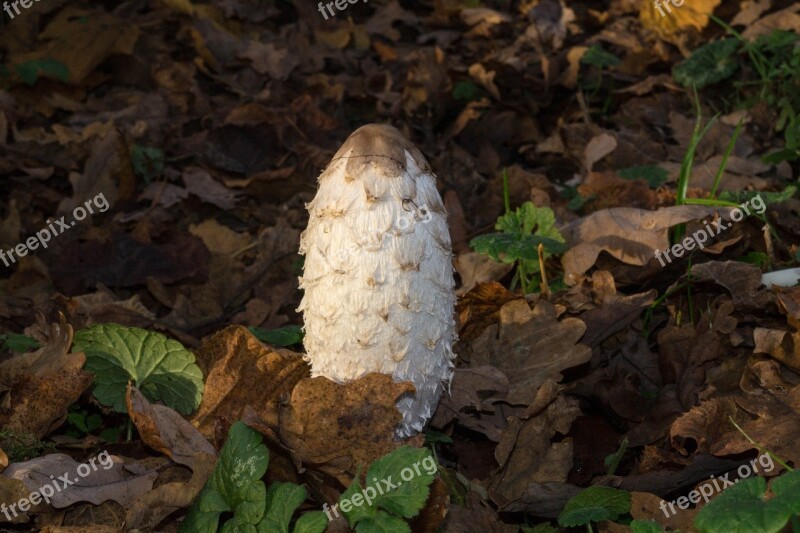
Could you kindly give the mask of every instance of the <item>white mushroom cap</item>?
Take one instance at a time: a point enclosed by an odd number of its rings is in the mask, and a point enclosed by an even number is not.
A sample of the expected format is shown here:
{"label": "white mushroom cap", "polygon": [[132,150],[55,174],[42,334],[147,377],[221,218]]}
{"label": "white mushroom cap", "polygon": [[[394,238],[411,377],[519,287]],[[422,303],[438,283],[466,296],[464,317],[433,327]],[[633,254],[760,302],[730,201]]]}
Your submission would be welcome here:
{"label": "white mushroom cap", "polygon": [[319,178],[319,188],[313,201],[308,204],[309,224],[301,236],[300,253],[306,256],[300,286],[305,292],[298,311],[303,311],[305,326],[305,345],[313,376],[323,376],[342,384],[372,371],[392,375],[396,381],[413,381],[417,396],[402,398],[397,404],[404,417],[397,435],[408,436],[420,431],[433,414],[442,391],[452,378],[454,354],[451,347],[456,338],[454,311],[455,300],[451,245],[444,206],[436,187],[436,179],[422,153],[397,130],[389,125],[371,124],[357,129],[344,143]]}

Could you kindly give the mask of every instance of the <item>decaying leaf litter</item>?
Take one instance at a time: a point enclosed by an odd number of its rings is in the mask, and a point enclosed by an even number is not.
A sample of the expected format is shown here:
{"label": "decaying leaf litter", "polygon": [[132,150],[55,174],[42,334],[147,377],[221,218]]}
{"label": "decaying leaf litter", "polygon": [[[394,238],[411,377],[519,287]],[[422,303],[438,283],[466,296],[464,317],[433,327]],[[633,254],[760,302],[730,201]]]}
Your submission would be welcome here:
{"label": "decaying leaf litter", "polygon": [[[312,4],[228,0],[207,4],[167,0],[99,4],[79,1],[38,3],[4,22],[0,39],[0,171],[4,177],[0,249],[7,251],[100,193],[110,208],[81,221],[3,269],[0,309],[6,354],[0,362],[0,484],[5,504],[15,503],[42,485],[33,472],[60,474],[107,449],[115,466],[89,475],[52,505],[41,503],[0,522],[13,531],[173,531],[210,478],[229,428],[241,419],[261,434],[269,451],[268,483],[290,481],[308,489],[300,513],[335,503],[357,473],[402,444],[424,447],[424,435],[397,443],[395,402],[410,386],[376,374],[344,386],[309,376],[295,337],[289,349],[264,345],[251,333],[299,325],[299,238],[319,174],[343,140],[360,124],[391,122],[426,153],[447,208],[459,289],[456,375],[430,426],[440,470],[423,512],[409,522],[414,531],[515,531],[557,518],[569,500],[590,484],[630,491],[630,517],[689,532],[702,503],[667,517],[659,507],[760,453],[745,435],[796,467],[800,396],[797,288],[762,287],[762,270],[797,266],[798,202],[791,191],[769,204],[763,218],[748,217],[691,254],[662,266],[653,252],[669,248],[677,224],[690,235],[712,219],[730,221],[728,209],[676,202],[686,151],[695,150],[687,197],[707,199],[723,162],[719,191],[779,193],[797,179],[793,159],[765,163],[761,156],[792,148],[785,111],[759,96],[750,102],[725,80],[698,92],[703,124],[719,113],[696,147],[691,146],[697,120],[693,91],[680,85],[671,69],[703,44],[725,39],[724,21],[749,43],[777,29],[795,33],[800,25],[800,6],[780,1],[693,2],[662,16],[650,1],[477,3],[449,1],[356,3],[326,21]],[[158,333],[182,343],[196,358],[181,369],[205,384],[181,412],[150,400],[162,374],[145,375],[103,405],[96,380],[107,369],[80,338],[94,325],[113,323]],[[552,210],[567,250],[544,261],[547,283],[532,275],[539,292],[520,293],[517,266],[474,252],[470,240],[491,232],[498,216],[527,202]],[[36,346],[14,344],[18,333],[37,340]],[[600,522],[603,531],[628,530],[615,522]],[[622,449],[614,470],[604,460]],[[349,530],[340,518],[328,530]],[[711,66],[728,70],[730,56]]]}

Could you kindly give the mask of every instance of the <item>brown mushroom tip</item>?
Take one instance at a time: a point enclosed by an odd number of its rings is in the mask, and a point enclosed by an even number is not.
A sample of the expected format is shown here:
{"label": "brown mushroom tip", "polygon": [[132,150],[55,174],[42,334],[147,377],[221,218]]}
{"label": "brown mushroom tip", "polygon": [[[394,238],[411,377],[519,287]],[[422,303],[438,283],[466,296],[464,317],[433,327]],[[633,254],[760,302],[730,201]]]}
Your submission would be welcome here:
{"label": "brown mushroom tip", "polygon": [[387,167],[387,176],[395,176],[407,170],[406,152],[411,156],[419,168],[425,171],[430,171],[430,167],[426,159],[413,143],[406,138],[398,129],[388,124],[373,123],[359,127],[347,138],[331,160],[331,164],[341,159],[348,159],[347,172],[356,172],[358,166],[371,163]]}

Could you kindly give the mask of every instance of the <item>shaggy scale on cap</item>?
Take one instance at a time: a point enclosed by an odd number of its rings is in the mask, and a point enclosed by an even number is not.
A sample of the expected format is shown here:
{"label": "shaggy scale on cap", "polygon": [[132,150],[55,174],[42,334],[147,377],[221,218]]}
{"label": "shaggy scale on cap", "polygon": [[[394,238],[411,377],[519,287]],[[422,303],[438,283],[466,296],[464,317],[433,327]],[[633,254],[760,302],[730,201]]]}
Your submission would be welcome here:
{"label": "shaggy scale on cap", "polygon": [[397,381],[412,381],[416,388],[416,396],[401,398],[397,404],[404,417],[397,435],[404,437],[418,433],[432,416],[444,388],[449,385],[453,372],[453,343],[456,339],[454,312],[455,300],[451,245],[443,202],[436,188],[436,179],[422,153],[396,129],[388,125],[372,124],[361,127],[349,136],[320,176],[317,195],[307,206],[310,221],[300,240],[300,253],[305,255],[305,268],[299,284],[305,292],[298,311],[304,313],[306,360],[310,362],[313,377],[322,376],[343,384],[371,372],[390,374]]}

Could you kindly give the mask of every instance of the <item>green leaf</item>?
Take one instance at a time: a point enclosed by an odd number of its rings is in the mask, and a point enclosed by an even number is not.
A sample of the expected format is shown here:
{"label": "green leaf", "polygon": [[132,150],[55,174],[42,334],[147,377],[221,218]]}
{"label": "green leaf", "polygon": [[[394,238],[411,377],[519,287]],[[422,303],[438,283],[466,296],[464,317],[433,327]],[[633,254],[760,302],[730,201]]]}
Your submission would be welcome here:
{"label": "green leaf", "polygon": [[1,346],[15,352],[21,353],[25,353],[32,350],[38,349],[40,346],[39,342],[32,338],[24,335],[9,333],[7,334],[0,335],[0,346]]}
{"label": "green leaf", "polygon": [[293,533],[322,533],[327,527],[328,521],[324,512],[322,511],[313,511],[303,514],[297,521],[293,529]]}
{"label": "green leaf", "polygon": [[199,406],[203,389],[203,374],[195,362],[195,357],[178,342],[159,333],[113,324],[98,324],[77,332],[74,338],[75,349],[86,353],[86,369],[95,374],[94,395],[104,405],[111,406],[118,412],[126,413],[125,396],[127,383],[130,379],[151,402],[160,401],[185,415],[189,414]]}
{"label": "green leaf", "polygon": [[749,252],[740,258],[739,261],[755,265],[762,269],[766,269],[769,265],[770,259],[768,254],[761,252]]}
{"label": "green leaf", "polygon": [[425,439],[425,446],[433,445],[438,443],[451,444],[453,443],[453,439],[445,434],[431,429],[427,429],[424,431]]}
{"label": "green leaf", "polygon": [[664,528],[654,520],[634,520],[630,523],[631,533],[664,533]]}
{"label": "green leaf", "polygon": [[413,448],[404,446],[394,450],[389,454],[373,462],[367,473],[367,485],[376,484],[381,480],[390,481],[396,485],[393,489],[390,484],[382,483],[384,490],[384,494],[377,497],[376,502],[378,506],[392,513],[406,518],[410,518],[417,515],[424,506],[429,492],[429,486],[436,476],[438,469],[435,459],[428,448]]}
{"label": "green leaf", "polygon": [[694,51],[690,57],[677,65],[673,70],[673,75],[676,81],[685,87],[689,87],[693,85],[698,89],[710,84],[716,83],[732,76],[738,67],[734,55],[739,48],[740,44],[736,38],[726,38],[702,46]]}
{"label": "green leaf", "polygon": [[581,59],[582,64],[592,65],[600,68],[611,67],[619,65],[621,61],[618,57],[604,50],[601,46],[594,44],[585,52]]}
{"label": "green leaf", "polygon": [[452,91],[452,97],[456,100],[472,101],[477,100],[480,95],[480,89],[476,84],[470,81],[458,81],[455,85]]}
{"label": "green leaf", "polygon": [[625,437],[616,452],[605,457],[604,463],[607,468],[607,475],[614,475],[615,472],[627,449],[628,443],[628,439],[629,438]]}
{"label": "green leaf", "polygon": [[131,154],[131,161],[135,174],[143,179],[148,184],[153,178],[162,173],[165,167],[166,160],[164,152],[158,148],[146,147],[138,145],[134,145]]}
{"label": "green leaf", "polygon": [[29,61],[15,66],[15,70],[23,82],[31,86],[35,84],[40,75],[66,82],[69,80],[69,70],[66,65],[54,59],[44,59],[40,60]]}
{"label": "green leaf", "polygon": [[[435,459],[428,448],[413,448],[404,446],[394,450],[389,454],[373,462],[366,475],[367,488],[362,489],[358,476],[342,496],[338,505],[352,527],[356,527],[356,531],[372,531],[372,529],[360,529],[363,522],[386,528],[374,531],[398,531],[393,524],[405,521],[393,519],[388,525],[383,524],[384,513],[379,508],[399,517],[410,518],[417,515],[424,506],[429,492],[429,486],[435,477],[438,469]],[[351,507],[346,512],[342,505],[346,499]]]}
{"label": "green leaf", "polygon": [[302,343],[304,335],[301,326],[293,325],[277,328],[279,329],[268,330],[256,327],[249,327],[250,332],[261,341],[270,345],[283,347]]}
{"label": "green leaf", "polygon": [[785,187],[784,191],[778,192],[752,191],[724,191],[719,195],[719,199],[733,202],[741,204],[749,201],[758,196],[760,196],[764,203],[768,205],[784,202],[792,198],[797,191],[797,187],[793,185]]}
{"label": "green leaf", "polygon": [[545,522],[538,524],[534,527],[527,527],[523,526],[522,529],[523,533],[558,533],[559,529],[555,527],[548,522]]}
{"label": "green leaf", "polygon": [[276,482],[267,489],[266,496],[266,511],[264,517],[258,524],[258,531],[265,533],[289,533],[289,526],[294,513],[307,497],[307,493],[304,488],[292,483],[278,483]]}
{"label": "green leaf", "polygon": [[641,179],[647,182],[648,186],[653,189],[660,187],[667,180],[668,174],[666,170],[656,165],[642,165],[618,170],[617,174],[624,179],[633,180]]}
{"label": "green leaf", "polygon": [[[360,471],[349,488],[341,495],[338,506],[352,528],[363,519],[374,517],[378,512],[375,500],[377,496],[378,488],[384,486],[376,484],[370,487],[371,491],[362,494],[362,488],[359,481]],[[340,506],[346,501],[345,506],[349,509],[346,511]],[[370,501],[367,501],[366,497],[370,497]]]}
{"label": "green leaf", "polygon": [[547,254],[562,253],[568,249],[563,243],[553,239],[536,235],[521,236],[504,233],[492,233],[473,238],[470,242],[470,246],[477,252],[487,255],[496,261],[507,263],[512,263],[519,259],[538,260],[538,244],[543,243]]}
{"label": "green leaf", "polygon": [[88,434],[90,432],[86,423],[86,416],[85,412],[83,413],[69,413],[67,418],[67,422],[73,425],[83,433],[81,434]]}
{"label": "green leaf", "polygon": [[405,521],[398,517],[394,516],[380,510],[376,516],[367,518],[357,524],[355,528],[356,533],[411,533],[411,529]]}
{"label": "green leaf", "polygon": [[[738,481],[734,486],[728,488],[702,508],[695,518],[694,526],[702,533],[769,533],[781,531],[791,516],[800,512],[800,493],[797,489],[800,482],[800,470],[780,476],[788,480],[777,483],[776,497],[764,502],[767,481],[762,477],[754,477]],[[772,484],[775,488],[777,480]]]}
{"label": "green leaf", "polygon": [[562,527],[575,527],[598,521],[607,520],[615,521],[619,516],[629,512],[631,504],[631,494],[625,491],[608,487],[593,486],[584,490],[568,501],[557,520]]}
{"label": "green leaf", "polygon": [[265,486],[261,479],[266,471],[269,457],[267,448],[262,443],[262,436],[239,421],[232,425],[226,442],[223,447],[213,473],[204,487],[199,497],[191,507],[178,531],[188,533],[212,533],[218,531],[219,519],[222,513],[233,513],[234,516],[225,523],[220,531],[249,531],[256,532],[256,526],[264,515],[267,495]]}
{"label": "green leaf", "polygon": [[470,241],[470,245],[475,251],[489,256],[496,261],[511,263],[519,259],[538,260],[538,244],[543,244],[545,248],[545,256],[555,253],[562,253],[567,250],[564,239],[555,227],[555,217],[553,211],[548,208],[537,208],[530,202],[526,202],[520,207],[498,218],[495,228],[503,233],[494,233],[475,237]]}

